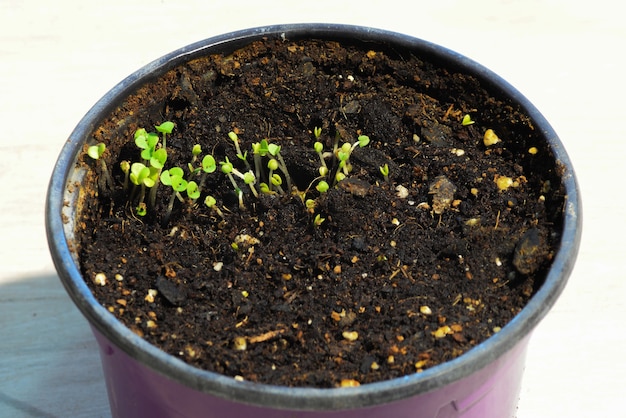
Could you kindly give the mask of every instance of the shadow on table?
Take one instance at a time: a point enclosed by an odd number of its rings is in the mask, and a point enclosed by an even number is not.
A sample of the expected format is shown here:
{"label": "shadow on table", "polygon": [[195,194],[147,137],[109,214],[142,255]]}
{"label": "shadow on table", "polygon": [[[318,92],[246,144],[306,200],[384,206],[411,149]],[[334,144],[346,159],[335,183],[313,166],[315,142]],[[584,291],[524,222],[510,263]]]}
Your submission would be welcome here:
{"label": "shadow on table", "polygon": [[110,417],[107,395],[97,347],[88,324],[67,295],[55,273],[19,278],[0,284],[0,417]]}

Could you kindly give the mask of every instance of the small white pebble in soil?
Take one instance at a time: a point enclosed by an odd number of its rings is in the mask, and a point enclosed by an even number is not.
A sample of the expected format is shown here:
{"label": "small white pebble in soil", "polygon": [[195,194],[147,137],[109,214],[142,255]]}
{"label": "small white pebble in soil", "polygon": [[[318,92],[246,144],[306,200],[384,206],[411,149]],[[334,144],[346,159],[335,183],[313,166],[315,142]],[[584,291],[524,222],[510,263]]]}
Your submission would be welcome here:
{"label": "small white pebble in soil", "polygon": [[245,351],[247,348],[247,342],[245,337],[235,337],[233,341],[233,346],[235,350],[240,351]]}
{"label": "small white pebble in soil", "polygon": [[353,379],[342,379],[340,385],[342,387],[355,387],[360,386],[360,383],[357,381]]}
{"label": "small white pebble in soil", "polygon": [[431,308],[425,305],[420,307],[420,312],[425,315],[431,315],[432,313],[432,312]]}
{"label": "small white pebble in soil", "polygon": [[223,267],[223,262],[216,262],[213,266],[214,271],[219,272]]}
{"label": "small white pebble in soil", "polygon": [[342,334],[343,338],[349,341],[356,341],[358,338],[358,332],[354,331],[344,331]]}
{"label": "small white pebble in soil", "polygon": [[150,303],[153,303],[158,293],[158,291],[154,289],[150,289],[149,288],[148,293],[145,298],[145,302],[146,301]]}
{"label": "small white pebble in soil", "polygon": [[492,129],[487,129],[484,135],[483,142],[485,146],[489,146],[494,145],[500,141],[499,137],[498,137]]}
{"label": "small white pebble in soil", "polygon": [[479,218],[469,218],[465,223],[466,225],[471,226],[475,226],[479,224],[480,222]]}
{"label": "small white pebble in soil", "polygon": [[452,150],[451,148],[451,153],[459,157],[464,155],[465,153],[466,152],[462,149],[453,148]]}
{"label": "small white pebble in soil", "polygon": [[115,277],[116,281],[120,281],[120,282],[124,280],[124,277],[120,274],[116,274]]}
{"label": "small white pebble in soil", "polygon": [[402,185],[398,185],[395,189],[398,197],[403,199],[408,197],[409,193],[408,189],[404,186]]}
{"label": "small white pebble in soil", "polygon": [[454,332],[452,330],[449,326],[445,325],[431,333],[435,338],[439,339],[444,337]]}
{"label": "small white pebble in soil", "polygon": [[107,279],[105,274],[103,273],[97,273],[94,278],[94,280],[93,280],[95,284],[101,286],[105,286],[107,282]]}
{"label": "small white pebble in soil", "polygon": [[499,190],[503,191],[506,190],[513,185],[513,179],[509,177],[505,176],[497,176],[494,180]]}

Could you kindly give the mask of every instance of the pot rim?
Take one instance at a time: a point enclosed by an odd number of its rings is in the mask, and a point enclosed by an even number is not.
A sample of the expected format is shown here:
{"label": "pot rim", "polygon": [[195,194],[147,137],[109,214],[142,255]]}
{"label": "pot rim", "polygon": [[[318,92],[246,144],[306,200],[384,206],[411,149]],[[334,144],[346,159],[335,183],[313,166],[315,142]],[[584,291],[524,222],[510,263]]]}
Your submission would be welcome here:
{"label": "pot rim", "polygon": [[[377,405],[429,392],[466,377],[502,356],[528,335],[552,307],[562,291],[573,268],[581,238],[582,222],[579,188],[571,162],[558,136],[544,117],[518,90],[490,70],[470,59],[446,48],[412,36],[376,28],[340,24],[305,23],[263,26],[219,35],[180,48],[142,67],[117,84],[92,107],[73,130],[61,152],[51,178],[46,199],[46,231],[51,254],[58,273],[69,295],[82,313],[96,329],[129,355],[152,369],[196,390],[238,402],[282,408],[328,410],[347,409]],[[71,248],[73,223],[64,212],[64,201],[76,198],[67,193],[66,187],[71,181],[83,179],[72,175],[77,155],[81,152],[84,139],[89,138],[102,117],[106,115],[137,87],[185,61],[209,53],[233,51],[252,41],[265,37],[294,39],[310,37],[340,40],[353,39],[411,49],[433,61],[441,62],[475,76],[488,88],[520,105],[549,145],[562,172],[562,180],[566,193],[563,214],[563,230],[559,248],[544,282],[527,304],[501,331],[457,358],[419,373],[350,388],[328,388],[288,387],[241,381],[226,376],[196,368],[158,349],[133,333],[97,302],[80,274],[75,255]]]}

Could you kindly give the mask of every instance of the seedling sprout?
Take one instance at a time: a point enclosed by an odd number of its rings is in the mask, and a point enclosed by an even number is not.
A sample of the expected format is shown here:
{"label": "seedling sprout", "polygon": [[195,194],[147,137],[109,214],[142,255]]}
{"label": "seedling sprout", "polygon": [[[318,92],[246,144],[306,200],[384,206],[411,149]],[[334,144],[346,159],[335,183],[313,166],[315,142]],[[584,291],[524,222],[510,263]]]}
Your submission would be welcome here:
{"label": "seedling sprout", "polygon": [[90,146],[87,151],[88,156],[95,160],[100,162],[99,168],[100,174],[99,179],[103,179],[98,182],[101,189],[112,190],[113,186],[113,182],[104,158],[101,158],[106,150],[106,145],[103,143],[98,143],[98,144]]}

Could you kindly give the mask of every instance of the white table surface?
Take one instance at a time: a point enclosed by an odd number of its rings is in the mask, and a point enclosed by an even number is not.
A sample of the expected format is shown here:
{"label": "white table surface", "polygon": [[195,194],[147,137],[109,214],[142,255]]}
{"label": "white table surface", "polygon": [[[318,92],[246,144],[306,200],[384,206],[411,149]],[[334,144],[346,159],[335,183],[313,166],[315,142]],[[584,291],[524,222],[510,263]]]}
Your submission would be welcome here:
{"label": "white table surface", "polygon": [[0,417],[109,417],[107,397],[95,344],[86,323],[60,286],[47,247],[44,229],[44,200],[48,179],[64,141],[83,114],[118,81],[146,63],[181,46],[217,34],[264,24],[313,21],[360,24],[411,34],[451,48],[482,63],[516,86],[541,110],[559,134],[574,163],[581,187],[584,204],[584,234],[577,265],[561,298],[531,338],[517,418],[614,417],[626,415],[621,403],[626,392],[626,284],[624,242],[626,235],[626,198],[622,196],[626,150],[626,71],[625,66],[626,26],[620,3],[608,0],[579,1],[445,0],[426,2],[347,2],[319,0],[302,2],[269,0],[261,2],[144,0],[68,1],[0,0],[0,353]]}

